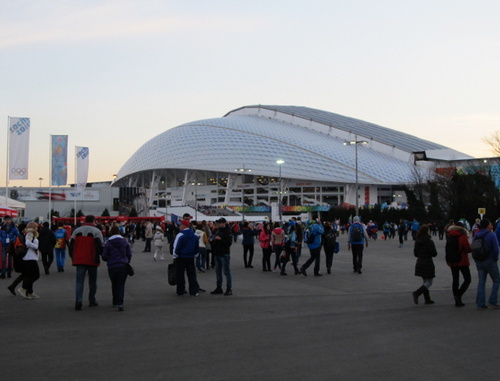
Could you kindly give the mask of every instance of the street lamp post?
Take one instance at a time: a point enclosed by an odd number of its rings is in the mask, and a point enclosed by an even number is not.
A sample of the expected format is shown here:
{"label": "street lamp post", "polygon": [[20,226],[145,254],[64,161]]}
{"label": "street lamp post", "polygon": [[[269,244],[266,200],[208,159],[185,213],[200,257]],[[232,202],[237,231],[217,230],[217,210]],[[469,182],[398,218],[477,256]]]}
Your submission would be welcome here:
{"label": "street lamp post", "polygon": [[42,182],[43,178],[40,177],[38,180],[40,181],[40,189],[42,186]]}
{"label": "street lamp post", "polygon": [[[244,211],[245,205],[244,198],[244,194],[243,179],[242,182],[242,193],[241,197],[242,209],[242,222],[244,222],[245,218],[245,209]],[[247,169],[246,170],[245,165],[244,163],[242,168],[237,168],[236,167],[235,172],[240,172],[242,175],[242,179],[245,172],[250,172],[253,170],[251,169]]]}
{"label": "street lamp post", "polygon": [[358,145],[363,144],[361,145],[365,145],[369,143],[368,142],[364,140],[359,140],[357,139],[357,135],[355,135],[355,139],[350,141],[344,141],[344,145],[355,145],[355,184],[356,209],[356,213],[358,213],[359,203],[359,193],[358,168]]}
{"label": "street lamp post", "polygon": [[284,165],[285,161],[282,159],[280,159],[275,162],[278,164],[279,168],[279,200],[278,198],[279,218],[281,224],[282,218],[282,186],[281,167],[283,163]]}

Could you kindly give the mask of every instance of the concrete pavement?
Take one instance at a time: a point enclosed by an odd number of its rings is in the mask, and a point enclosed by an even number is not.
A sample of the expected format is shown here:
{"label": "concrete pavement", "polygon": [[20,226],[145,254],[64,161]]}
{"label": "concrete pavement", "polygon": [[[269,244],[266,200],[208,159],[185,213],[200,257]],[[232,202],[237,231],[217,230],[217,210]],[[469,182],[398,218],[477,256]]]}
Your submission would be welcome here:
{"label": "concrete pavement", "polygon": [[[112,309],[110,284],[105,267],[99,269],[97,298],[100,307],[74,311],[75,272],[69,261],[65,272],[43,275],[35,284],[35,291],[42,297],[36,301],[11,296],[7,290],[8,280],[0,280],[2,344],[0,351],[2,361],[1,380],[137,380],[141,379],[158,380],[369,380],[373,379],[396,380],[466,380],[496,377],[497,364],[496,345],[500,338],[498,327],[500,311],[477,311],[474,304],[477,281],[476,267],[471,265],[472,283],[464,297],[465,307],[455,308],[451,292],[451,274],[444,261],[444,241],[435,240],[440,255],[435,259],[437,275],[430,293],[436,305],[413,305],[411,292],[422,284],[414,274],[413,241],[399,249],[397,240],[371,242],[365,251],[363,275],[352,273],[351,253],[346,250],[345,236],[340,236],[341,252],[335,256],[333,274],[327,276],[322,252],[322,277],[305,276],[289,274],[286,278],[275,273],[261,271],[261,250],[257,243],[253,269],[244,269],[241,240],[232,245],[233,296],[209,295],[215,287],[215,270],[198,275],[200,286],[208,291],[199,297],[176,297],[174,287],[168,285],[166,278],[167,261],[152,261],[152,253],[142,253],[144,242],[137,242],[134,248],[133,264],[137,274],[127,280],[124,313]],[[308,258],[308,250],[304,248],[301,263]]]}

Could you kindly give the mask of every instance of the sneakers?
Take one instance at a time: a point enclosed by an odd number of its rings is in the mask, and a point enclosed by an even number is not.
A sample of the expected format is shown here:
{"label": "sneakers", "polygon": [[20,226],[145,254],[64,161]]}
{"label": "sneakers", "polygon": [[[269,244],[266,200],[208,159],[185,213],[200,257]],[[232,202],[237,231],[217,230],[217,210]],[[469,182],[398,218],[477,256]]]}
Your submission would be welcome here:
{"label": "sneakers", "polygon": [[122,312],[123,310],[124,312],[124,306],[123,305],[119,305],[118,307],[118,311]]}
{"label": "sneakers", "polygon": [[211,293],[212,295],[221,294],[223,294],[223,292],[222,288],[218,287],[213,291]]}
{"label": "sneakers", "polygon": [[224,296],[231,296],[232,294],[232,290],[228,288],[224,294]]}
{"label": "sneakers", "polygon": [[488,304],[488,308],[491,309],[500,309],[500,306],[496,304]]}
{"label": "sneakers", "polygon": [[29,299],[38,299],[41,297],[39,296],[33,292],[33,293],[30,294],[26,294],[26,298]]}
{"label": "sneakers", "polygon": [[482,307],[477,307],[477,310],[486,310],[489,308],[486,306],[480,306]]}
{"label": "sneakers", "polygon": [[89,302],[89,307],[97,307],[98,305],[98,303],[94,301],[95,302]]}
{"label": "sneakers", "polygon": [[17,290],[20,295],[25,298],[27,298],[26,291],[26,289],[22,288],[18,288]]}

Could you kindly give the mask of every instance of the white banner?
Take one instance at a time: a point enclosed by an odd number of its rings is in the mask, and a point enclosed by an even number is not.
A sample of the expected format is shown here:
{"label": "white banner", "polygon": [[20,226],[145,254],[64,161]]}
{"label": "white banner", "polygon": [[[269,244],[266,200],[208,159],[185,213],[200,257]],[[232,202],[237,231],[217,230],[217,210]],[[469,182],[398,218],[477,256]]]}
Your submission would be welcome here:
{"label": "white banner", "polygon": [[84,147],[76,146],[76,190],[79,194],[85,189],[88,177],[89,161],[89,147]]}
{"label": "white banner", "polygon": [[30,118],[9,118],[9,158],[8,179],[13,180],[21,180],[28,179],[29,147]]}

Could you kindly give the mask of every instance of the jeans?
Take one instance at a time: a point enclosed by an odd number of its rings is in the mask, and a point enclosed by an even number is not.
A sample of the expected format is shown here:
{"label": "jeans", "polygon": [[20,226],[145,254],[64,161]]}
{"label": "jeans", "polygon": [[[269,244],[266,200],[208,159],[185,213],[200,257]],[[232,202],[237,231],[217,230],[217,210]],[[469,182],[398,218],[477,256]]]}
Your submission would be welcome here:
{"label": "jeans", "polygon": [[486,295],[485,288],[487,276],[489,274],[493,282],[491,293],[489,299],[489,303],[493,305],[497,305],[497,299],[498,291],[500,284],[500,277],[497,262],[490,259],[485,260],[476,262],[476,265],[478,273],[478,284],[477,289],[476,304],[478,308],[486,306]]}
{"label": "jeans", "polygon": [[362,266],[363,253],[364,245],[362,244],[354,244],[350,246],[352,247],[351,248],[353,259],[353,267],[354,271],[358,271],[361,270]]}
{"label": "jeans", "polygon": [[88,272],[89,278],[89,302],[96,302],[95,296],[97,289],[97,266],[83,265],[76,265],[76,302],[82,302],[83,299],[84,283],[87,271]]}
{"label": "jeans", "polygon": [[324,248],[326,260],[326,267],[327,269],[331,269],[333,262],[334,253],[334,249],[326,249],[326,247]]}
{"label": "jeans", "polygon": [[196,258],[196,267],[199,269],[201,269],[205,270],[207,253],[207,249],[204,247],[199,247],[199,254]]}
{"label": "jeans", "polygon": [[10,259],[7,262],[7,252],[8,244],[4,245],[2,243],[2,275],[6,276],[5,275],[6,271],[8,275],[10,275],[12,271],[12,263]]}
{"label": "jeans", "polygon": [[[245,268],[251,266],[254,254],[254,244],[249,244],[247,245],[243,245],[243,255]],[[248,256],[249,253],[249,257],[246,256]]]}
{"label": "jeans", "polygon": [[198,292],[199,288],[197,281],[196,275],[195,262],[194,258],[183,258],[180,257],[176,258],[177,270],[177,286],[176,291],[179,296],[183,295],[185,291],[185,280],[184,273],[187,273],[189,288],[189,294],[194,295]]}
{"label": "jeans", "polygon": [[56,263],[57,269],[60,270],[64,268],[65,262],[65,254],[66,250],[65,249],[57,248],[55,249]]}
{"label": "jeans", "polygon": [[223,279],[222,278],[222,271],[226,278],[226,285],[227,289],[232,289],[232,278],[230,270],[230,254],[219,256],[221,255],[214,255],[215,260],[216,278],[216,284],[217,288],[221,288]]}
{"label": "jeans", "polygon": [[151,244],[152,238],[146,238],[145,241],[145,245],[144,252],[151,252]]}
{"label": "jeans", "polygon": [[108,274],[111,282],[112,290],[112,295],[113,301],[112,299],[113,306],[123,306],[124,299],[125,283],[128,275],[126,267],[122,266],[123,267],[108,269]]}
{"label": "jeans", "polygon": [[274,269],[279,268],[281,269],[281,262],[280,257],[283,250],[283,246],[281,245],[276,245],[276,243],[273,247],[275,254],[275,260]]}
{"label": "jeans", "polygon": [[314,274],[319,274],[320,264],[320,255],[321,247],[320,247],[313,249],[309,249],[310,251],[310,258],[306,261],[302,267],[304,270],[308,268],[314,261],[315,263],[314,270]]}
{"label": "jeans", "polygon": [[271,247],[267,247],[269,248],[262,248],[263,255],[262,260],[262,265],[263,271],[271,271],[271,256],[272,252]]}

